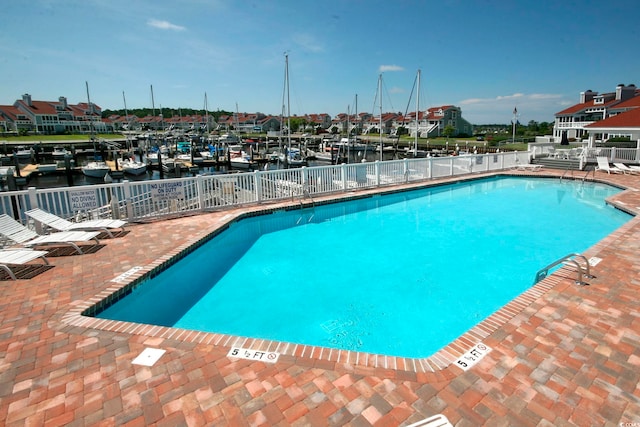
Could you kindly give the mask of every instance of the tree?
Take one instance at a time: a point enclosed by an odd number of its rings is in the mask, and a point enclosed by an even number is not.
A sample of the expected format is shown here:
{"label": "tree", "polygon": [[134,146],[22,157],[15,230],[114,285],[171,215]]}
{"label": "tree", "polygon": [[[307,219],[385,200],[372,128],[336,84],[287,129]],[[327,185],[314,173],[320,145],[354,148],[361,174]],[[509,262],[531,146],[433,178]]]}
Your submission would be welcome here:
{"label": "tree", "polygon": [[455,131],[455,128],[451,125],[447,125],[444,129],[442,134],[448,138],[454,135]]}
{"label": "tree", "polygon": [[290,120],[291,126],[291,130],[292,132],[296,132],[301,129],[304,129],[306,125],[306,119],[302,117],[292,117],[288,120]]}

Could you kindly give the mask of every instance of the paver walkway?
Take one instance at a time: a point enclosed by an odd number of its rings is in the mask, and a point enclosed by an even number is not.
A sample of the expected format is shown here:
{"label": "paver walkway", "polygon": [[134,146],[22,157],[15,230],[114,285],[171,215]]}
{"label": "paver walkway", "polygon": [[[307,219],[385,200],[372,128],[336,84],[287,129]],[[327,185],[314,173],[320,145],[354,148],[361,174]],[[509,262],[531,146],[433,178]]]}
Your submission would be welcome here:
{"label": "paver walkway", "polygon": [[[593,270],[596,277],[583,287],[574,285],[574,275],[559,272],[544,280],[552,285],[482,340],[493,350],[467,372],[453,365],[431,372],[376,367],[368,363],[338,362],[306,356],[283,355],[276,364],[226,357],[230,347],[189,337],[183,330],[163,337],[148,328],[106,330],[68,322],[69,313],[115,285],[111,280],[137,266],[151,266],[227,219],[229,212],[222,211],[131,226],[126,236],[104,241],[105,246],[93,254],[50,258],[55,267],[28,280],[0,281],[0,425],[77,426],[87,425],[166,426],[343,426],[403,426],[441,412],[456,426],[592,426],[640,426],[640,261],[640,220],[635,218],[585,253],[603,259]],[[635,214],[640,208],[640,176],[595,174],[597,178],[630,188],[613,200]],[[166,350],[155,365],[148,367],[131,363],[147,347]],[[535,175],[557,174],[547,169]]]}

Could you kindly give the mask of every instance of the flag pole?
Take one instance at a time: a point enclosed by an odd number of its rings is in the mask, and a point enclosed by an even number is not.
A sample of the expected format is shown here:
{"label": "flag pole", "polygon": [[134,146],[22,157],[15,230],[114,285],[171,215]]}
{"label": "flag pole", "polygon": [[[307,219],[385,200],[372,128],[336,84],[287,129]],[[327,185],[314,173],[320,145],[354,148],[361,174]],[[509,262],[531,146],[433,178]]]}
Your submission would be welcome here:
{"label": "flag pole", "polygon": [[515,143],[516,124],[517,122],[517,107],[514,107],[513,114],[514,114],[513,118],[512,123],[513,130],[512,143]]}

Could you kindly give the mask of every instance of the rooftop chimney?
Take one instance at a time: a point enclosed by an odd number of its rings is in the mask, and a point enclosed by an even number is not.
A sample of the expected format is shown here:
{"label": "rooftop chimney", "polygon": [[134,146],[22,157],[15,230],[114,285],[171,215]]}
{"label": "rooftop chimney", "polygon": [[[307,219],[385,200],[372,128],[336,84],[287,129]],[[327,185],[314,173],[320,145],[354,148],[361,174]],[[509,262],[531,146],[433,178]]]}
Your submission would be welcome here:
{"label": "rooftop chimney", "polygon": [[631,84],[627,86],[623,84],[619,84],[616,88],[616,100],[623,101],[634,97],[636,88],[635,85]]}
{"label": "rooftop chimney", "polygon": [[32,99],[30,94],[23,94],[22,99],[27,105],[27,106],[32,107]]}
{"label": "rooftop chimney", "polygon": [[591,90],[587,90],[586,92],[581,92],[580,97],[580,103],[584,103],[592,101],[595,96],[597,96],[598,93]]}

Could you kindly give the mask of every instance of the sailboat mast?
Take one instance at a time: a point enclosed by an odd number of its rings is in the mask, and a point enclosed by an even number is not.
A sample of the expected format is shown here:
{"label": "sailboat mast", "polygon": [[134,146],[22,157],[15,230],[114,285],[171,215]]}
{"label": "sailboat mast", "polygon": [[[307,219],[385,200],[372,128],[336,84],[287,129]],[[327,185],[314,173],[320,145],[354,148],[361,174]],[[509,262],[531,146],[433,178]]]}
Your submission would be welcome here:
{"label": "sailboat mast", "polygon": [[125,111],[125,119],[128,120],[128,112],[126,102],[125,93],[123,90],[122,95],[123,93],[123,99]]}
{"label": "sailboat mast", "polygon": [[356,129],[356,133],[355,131],[356,139],[356,143],[357,141],[357,136],[359,132],[359,127],[358,108],[358,96],[359,95],[355,94],[355,111]]}
{"label": "sailboat mast", "polygon": [[421,71],[422,70],[418,69],[417,76],[417,80],[416,103],[416,131],[415,138],[414,153],[414,157],[417,157],[418,144],[419,124],[420,120],[419,119],[419,112],[420,112],[419,108],[420,88],[420,83]]}
{"label": "sailboat mast", "polygon": [[346,125],[347,133],[347,163],[349,163],[350,156],[351,152],[351,142],[350,121],[350,106],[347,106],[347,127]]}
{"label": "sailboat mast", "polygon": [[204,97],[205,117],[206,122],[206,126],[207,138],[209,137],[209,133],[210,131],[209,127],[208,110],[207,94],[205,91]]}
{"label": "sailboat mast", "polygon": [[[155,120],[155,107],[154,98],[153,87],[154,86],[150,85],[151,94],[152,108],[152,120]],[[157,126],[154,126],[154,137],[155,143],[159,146],[157,134]]]}
{"label": "sailboat mast", "polygon": [[90,138],[93,144],[94,153],[94,157],[95,155],[96,145],[94,129],[92,113],[93,111],[92,105],[90,99],[88,81],[85,81],[87,97],[88,104],[89,122]]}
{"label": "sailboat mast", "polygon": [[288,55],[289,54],[285,53],[285,74],[286,84],[287,106],[287,139],[288,149],[291,149],[291,136],[290,113],[290,99],[289,78],[288,59]]}
{"label": "sailboat mast", "polygon": [[152,108],[152,116],[155,117],[155,107],[154,100],[153,87],[154,86],[150,85],[151,94]]}
{"label": "sailboat mast", "polygon": [[[129,129],[129,125],[128,112],[126,103],[125,92],[123,91],[122,93],[125,112],[125,119],[127,127],[127,132]],[[131,148],[128,134],[127,136],[127,149],[129,149]]]}
{"label": "sailboat mast", "polygon": [[382,112],[382,74],[379,75],[378,89],[380,96],[380,127],[379,134],[380,156],[380,161],[384,160],[383,159],[383,142],[382,138],[383,130],[382,125],[383,121]]}

